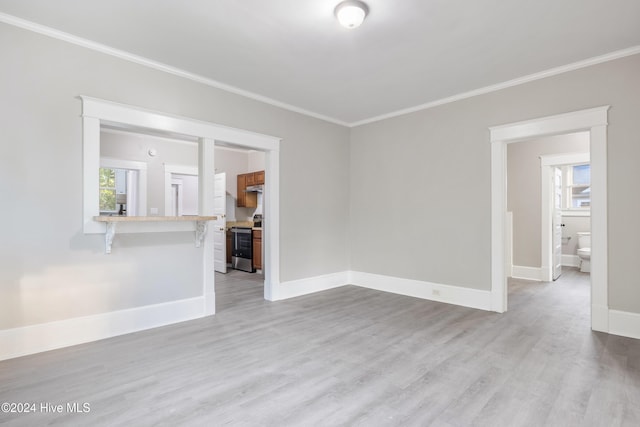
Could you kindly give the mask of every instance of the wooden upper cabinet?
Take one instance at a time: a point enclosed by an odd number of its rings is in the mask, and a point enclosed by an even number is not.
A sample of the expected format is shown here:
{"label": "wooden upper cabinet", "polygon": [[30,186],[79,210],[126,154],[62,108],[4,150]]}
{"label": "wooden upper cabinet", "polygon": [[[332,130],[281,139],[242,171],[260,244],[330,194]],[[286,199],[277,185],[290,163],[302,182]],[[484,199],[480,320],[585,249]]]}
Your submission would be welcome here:
{"label": "wooden upper cabinet", "polygon": [[246,185],[246,174],[239,174],[237,177],[237,206],[240,207],[245,207],[246,205],[246,191],[245,193]]}
{"label": "wooden upper cabinet", "polygon": [[237,207],[257,207],[257,193],[253,192],[247,193],[246,191],[246,187],[254,184],[248,184],[247,179],[250,175],[253,176],[253,173],[249,174],[241,174],[237,176]]}
{"label": "wooden upper cabinet", "polygon": [[260,185],[264,185],[265,181],[265,170],[237,175],[237,207],[257,207],[257,193],[253,192],[246,193],[246,188],[249,186]]}

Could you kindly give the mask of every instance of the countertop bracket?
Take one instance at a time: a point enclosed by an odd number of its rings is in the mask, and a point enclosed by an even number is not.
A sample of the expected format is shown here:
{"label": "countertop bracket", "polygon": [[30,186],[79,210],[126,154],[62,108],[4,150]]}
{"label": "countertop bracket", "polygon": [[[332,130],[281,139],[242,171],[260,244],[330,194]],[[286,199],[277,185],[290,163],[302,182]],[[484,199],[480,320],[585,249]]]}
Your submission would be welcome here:
{"label": "countertop bracket", "polygon": [[105,234],[105,253],[110,254],[112,250],[112,246],[118,223],[150,223],[193,222],[195,225],[195,247],[201,247],[207,232],[207,222],[218,219],[214,216],[191,216],[169,217],[161,217],[155,216],[145,217],[135,216],[137,217],[117,216],[95,216],[93,219],[98,222],[105,223],[106,227]]}

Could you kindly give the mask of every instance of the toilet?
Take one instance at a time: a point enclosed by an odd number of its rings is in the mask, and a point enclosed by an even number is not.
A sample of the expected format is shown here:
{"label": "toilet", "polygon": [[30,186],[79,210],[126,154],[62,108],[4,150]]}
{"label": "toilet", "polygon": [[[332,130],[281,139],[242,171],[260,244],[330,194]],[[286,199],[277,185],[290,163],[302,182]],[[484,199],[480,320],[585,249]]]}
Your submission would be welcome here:
{"label": "toilet", "polygon": [[580,264],[580,272],[590,272],[590,259],[591,251],[590,232],[577,232],[578,239],[577,254],[581,261]]}

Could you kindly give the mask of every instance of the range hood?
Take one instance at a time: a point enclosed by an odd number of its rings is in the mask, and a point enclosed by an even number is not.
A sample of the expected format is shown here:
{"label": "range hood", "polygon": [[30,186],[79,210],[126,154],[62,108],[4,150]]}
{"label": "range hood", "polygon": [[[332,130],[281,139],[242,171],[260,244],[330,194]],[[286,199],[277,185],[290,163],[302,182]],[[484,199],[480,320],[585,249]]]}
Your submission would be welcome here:
{"label": "range hood", "polygon": [[245,192],[249,192],[262,193],[263,191],[263,185],[254,185],[250,186],[247,186],[245,190]]}

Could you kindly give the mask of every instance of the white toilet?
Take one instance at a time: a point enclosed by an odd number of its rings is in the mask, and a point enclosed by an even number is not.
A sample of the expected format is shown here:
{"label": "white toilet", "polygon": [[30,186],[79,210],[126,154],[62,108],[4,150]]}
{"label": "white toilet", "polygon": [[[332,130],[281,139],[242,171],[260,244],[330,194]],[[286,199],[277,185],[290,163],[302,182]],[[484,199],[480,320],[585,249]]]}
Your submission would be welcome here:
{"label": "white toilet", "polygon": [[578,240],[578,245],[577,254],[581,261],[580,266],[580,272],[590,272],[590,259],[591,251],[590,232],[577,232]]}

